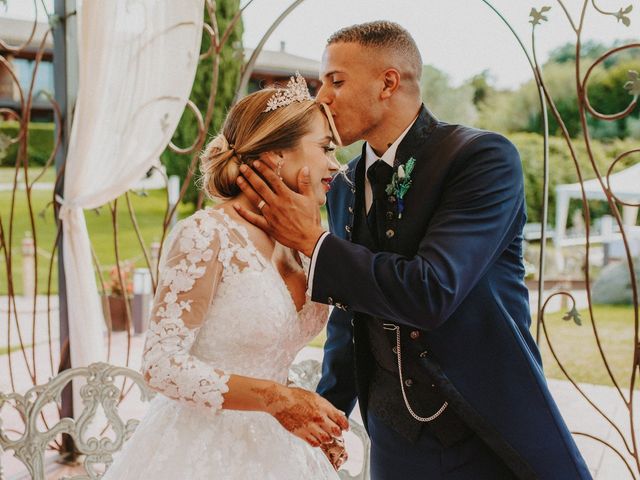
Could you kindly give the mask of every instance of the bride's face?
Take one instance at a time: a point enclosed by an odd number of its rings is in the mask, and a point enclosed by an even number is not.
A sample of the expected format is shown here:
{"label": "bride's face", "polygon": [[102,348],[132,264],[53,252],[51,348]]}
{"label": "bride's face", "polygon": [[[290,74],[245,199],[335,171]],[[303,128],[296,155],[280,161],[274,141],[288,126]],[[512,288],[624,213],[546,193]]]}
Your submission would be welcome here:
{"label": "bride's face", "polygon": [[309,167],[310,179],[314,194],[319,204],[323,205],[326,201],[326,194],[330,188],[331,180],[340,167],[335,158],[335,146],[327,118],[319,111],[315,113],[310,132],[302,137],[297,147],[282,152],[280,156],[274,156],[275,161],[283,163],[279,173],[284,181],[293,191],[298,191],[298,175],[301,169],[305,166]]}

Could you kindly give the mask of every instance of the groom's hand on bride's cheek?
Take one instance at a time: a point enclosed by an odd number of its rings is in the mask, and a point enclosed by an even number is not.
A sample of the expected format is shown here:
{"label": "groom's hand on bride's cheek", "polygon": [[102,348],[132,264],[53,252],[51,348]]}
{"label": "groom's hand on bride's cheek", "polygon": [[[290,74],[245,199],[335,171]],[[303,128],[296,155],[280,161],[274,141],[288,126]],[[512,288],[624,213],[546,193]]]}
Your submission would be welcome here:
{"label": "groom's hand on bride's cheek", "polygon": [[262,162],[256,161],[253,165],[256,171],[244,165],[240,167],[242,176],[238,177],[238,184],[240,188],[255,207],[260,209],[261,215],[250,211],[237,204],[233,206],[242,217],[265,231],[282,244],[295,249],[308,256],[312,255],[315,244],[324,231],[320,223],[320,209],[310,181],[308,168],[304,167],[298,174],[299,194],[290,189],[274,171]]}

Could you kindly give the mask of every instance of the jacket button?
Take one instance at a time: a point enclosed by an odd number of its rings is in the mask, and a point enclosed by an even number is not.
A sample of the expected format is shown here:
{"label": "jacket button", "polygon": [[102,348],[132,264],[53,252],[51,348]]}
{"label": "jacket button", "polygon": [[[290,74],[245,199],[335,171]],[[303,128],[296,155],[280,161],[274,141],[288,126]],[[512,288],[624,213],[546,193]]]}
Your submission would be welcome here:
{"label": "jacket button", "polygon": [[392,349],[392,352],[397,355],[398,351],[397,352],[397,348],[395,345]]}
{"label": "jacket button", "polygon": [[413,384],[414,383],[412,379],[410,378],[409,378],[405,380],[404,383],[406,387],[411,387]]}
{"label": "jacket button", "polygon": [[348,209],[349,213],[353,213],[353,211],[354,211],[352,206],[349,206]]}
{"label": "jacket button", "polygon": [[332,297],[328,297],[327,299],[327,303],[330,305],[333,305],[334,301],[333,303],[333,299]]}
{"label": "jacket button", "polygon": [[420,332],[417,330],[415,330],[410,332],[410,338],[414,340],[418,339],[420,336]]}
{"label": "jacket button", "polygon": [[351,318],[350,322],[352,327],[354,327],[354,318]]}
{"label": "jacket button", "polygon": [[394,217],[394,212],[390,211],[389,210],[386,214],[386,218],[389,220],[392,220]]}
{"label": "jacket button", "polygon": [[345,230],[347,233],[351,233],[351,227],[348,225],[345,226]]}
{"label": "jacket button", "polygon": [[395,231],[391,229],[390,229],[386,231],[386,236],[387,238],[391,238],[394,237],[395,233]]}
{"label": "jacket button", "polygon": [[356,191],[355,187],[352,187],[351,189],[351,193],[355,193]]}
{"label": "jacket button", "polygon": [[426,358],[428,356],[428,352],[425,350],[421,352],[420,351],[419,357],[422,358]]}

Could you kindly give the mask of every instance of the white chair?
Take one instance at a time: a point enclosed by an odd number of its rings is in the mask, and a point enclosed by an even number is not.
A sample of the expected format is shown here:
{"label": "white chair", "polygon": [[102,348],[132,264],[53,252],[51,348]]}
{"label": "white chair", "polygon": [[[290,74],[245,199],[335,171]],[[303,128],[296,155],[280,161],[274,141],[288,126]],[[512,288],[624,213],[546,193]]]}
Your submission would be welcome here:
{"label": "white chair", "polygon": [[[49,445],[64,433],[72,437],[76,448],[81,454],[82,465],[85,471],[82,475],[70,476],[69,480],[98,480],[113,462],[113,456],[131,436],[140,421],[136,419],[123,420],[118,404],[125,380],[127,380],[127,390],[132,383],[137,387],[142,401],[147,402],[156,394],[147,387],[141,374],[131,369],[100,362],[86,367],[75,368],[64,371],[45,384],[33,387],[23,395],[0,393],[0,414],[4,415],[4,408],[10,406],[14,408],[23,423],[23,431],[19,433],[7,431],[0,415],[0,453],[12,451],[15,457],[23,463],[32,479],[44,480],[46,470],[45,453]],[[83,401],[82,411],[77,419],[63,418],[45,429],[39,420],[44,410],[58,403],[63,389],[75,378],[82,379],[85,383],[78,392]],[[290,380],[302,388],[315,389],[320,377],[320,363],[314,360],[306,360],[292,367]],[[340,472],[341,479],[369,480],[369,441],[364,427],[351,420],[350,428],[363,442],[364,463],[360,474],[354,477],[344,470]],[[3,470],[0,456],[0,480],[6,480]],[[100,432],[97,425],[91,425],[94,420],[105,426]]]}

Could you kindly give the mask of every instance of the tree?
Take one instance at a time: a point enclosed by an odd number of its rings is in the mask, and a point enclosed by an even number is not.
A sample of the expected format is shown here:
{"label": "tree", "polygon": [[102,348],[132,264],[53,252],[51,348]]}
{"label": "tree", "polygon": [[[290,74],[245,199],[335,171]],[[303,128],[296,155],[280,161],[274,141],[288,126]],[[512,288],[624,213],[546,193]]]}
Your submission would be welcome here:
{"label": "tree", "polygon": [[495,89],[492,84],[493,79],[488,69],[484,69],[481,73],[474,76],[468,82],[474,91],[473,98],[473,103],[476,107],[487,99],[490,95],[494,93]]}
{"label": "tree", "polygon": [[474,90],[472,86],[468,84],[464,84],[458,87],[451,87],[449,76],[445,73],[432,66],[424,66],[422,77],[422,91],[423,99],[427,107],[440,119],[450,123],[472,124],[476,121],[477,113],[473,102]]}
{"label": "tree", "polygon": [[[605,71],[600,71],[590,79],[588,87],[588,94],[591,106],[602,114],[614,114],[623,111],[629,104],[633,98],[624,88],[624,84],[629,80],[628,72],[632,70],[640,71],[640,59],[618,63]],[[640,118],[640,108],[636,107],[628,117],[612,122],[597,121],[593,123],[604,128],[609,128],[609,137],[615,137],[623,138],[631,134],[627,127],[633,124],[633,119]]]}
{"label": "tree", "polygon": [[[552,50],[546,63],[554,63],[558,64],[567,63],[575,63],[576,44],[569,42]],[[594,60],[605,52],[608,48],[602,43],[593,40],[589,40],[581,45],[581,57]]]}
{"label": "tree", "polygon": [[[212,121],[206,138],[217,134],[232,102],[238,85],[243,63],[242,34],[244,30],[241,19],[236,25],[222,49],[220,55],[219,75],[215,106]],[[199,62],[190,98],[204,116],[210,96],[213,77],[213,58],[209,56]],[[184,148],[191,145],[197,137],[198,129],[196,120],[192,112],[186,109],[173,136],[173,143]],[[186,178],[191,161],[192,155],[182,155],[166,150],[161,157],[162,162],[165,166],[168,175],[178,175],[183,183]],[[216,18],[220,35],[225,30],[239,9],[241,0],[216,0]],[[181,201],[196,205],[198,197],[197,182],[200,176],[197,170],[192,177],[188,190]],[[203,32],[201,51],[203,53],[209,50],[211,43],[209,35]],[[205,22],[211,21],[205,7]]]}

